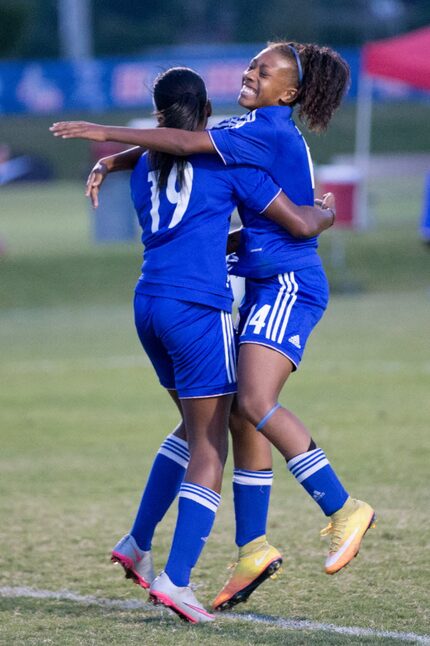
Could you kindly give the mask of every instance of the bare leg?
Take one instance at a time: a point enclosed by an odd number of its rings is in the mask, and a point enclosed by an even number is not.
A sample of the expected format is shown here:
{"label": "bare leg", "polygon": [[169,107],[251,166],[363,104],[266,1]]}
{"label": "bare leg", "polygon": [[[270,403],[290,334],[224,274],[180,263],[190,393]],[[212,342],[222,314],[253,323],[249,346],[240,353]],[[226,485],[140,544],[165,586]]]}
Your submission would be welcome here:
{"label": "bare leg", "polygon": [[[255,344],[244,344],[240,347],[238,366],[238,407],[241,414],[247,421],[256,426],[267,413],[277,402],[281,390],[292,371],[293,365],[284,355],[268,347]],[[308,450],[311,440],[310,432],[299,419],[290,411],[282,407],[275,411],[263,428],[261,432],[281,453],[287,460]]]}
{"label": "bare leg", "polygon": [[183,415],[181,402],[177,394],[176,390],[169,390],[167,391],[176,405],[181,416],[181,421],[178,425],[173,432],[174,435],[187,442],[187,437],[185,425],[183,419]]}
{"label": "bare leg", "polygon": [[[188,443],[191,456],[185,478],[179,493],[178,516],[170,552],[165,568],[165,574],[155,580],[155,587],[162,585],[167,575],[167,584],[182,587],[188,586],[191,572],[198,559],[212,528],[220,498],[223,471],[227,453],[227,425],[232,399],[231,394],[218,397],[208,398],[182,399],[181,401],[188,438]],[[151,588],[151,595],[155,590]]]}
{"label": "bare leg", "polygon": [[236,400],[235,400],[231,411],[229,423],[232,439],[234,463],[235,468],[254,471],[265,470],[270,470],[272,467],[272,455],[270,442],[265,438],[263,434],[256,432],[255,426],[239,413]]}
{"label": "bare leg", "polygon": [[219,493],[221,490],[222,476],[228,448],[227,425],[232,400],[232,396],[228,395],[220,397],[189,399],[182,399],[181,403],[188,437],[188,444],[191,456],[185,477],[185,481],[195,483],[213,490]]}

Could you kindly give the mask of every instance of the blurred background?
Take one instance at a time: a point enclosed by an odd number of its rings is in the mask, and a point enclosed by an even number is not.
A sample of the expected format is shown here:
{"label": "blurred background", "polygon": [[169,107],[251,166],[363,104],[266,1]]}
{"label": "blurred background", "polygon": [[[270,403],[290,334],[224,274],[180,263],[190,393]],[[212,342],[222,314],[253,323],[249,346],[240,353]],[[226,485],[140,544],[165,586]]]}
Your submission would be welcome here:
{"label": "blurred background", "polygon": [[[428,422],[430,415],[430,4],[428,0],[149,0],[0,0],[0,475],[0,518],[0,540],[9,547],[0,554],[0,605],[11,611],[4,614],[5,643],[57,643],[125,644],[141,644],[144,627],[146,643],[190,644],[190,633],[174,630],[167,641],[164,627],[128,613],[84,611],[44,599],[12,599],[24,590],[67,590],[105,596],[139,594],[106,565],[110,548],[129,524],[154,452],[177,420],[177,412],[160,387],[135,335],[131,299],[140,270],[142,251],[130,199],[127,174],[112,174],[102,188],[99,208],[94,212],[84,195],[84,182],[95,160],[112,149],[79,141],[54,139],[48,129],[53,121],[75,119],[125,125],[151,118],[151,83],[159,72],[173,65],[189,65],[201,73],[207,83],[217,118],[241,111],[236,102],[243,69],[268,39],[314,41],[337,48],[352,67],[352,89],[324,135],[315,137],[302,128],[315,162],[318,194],[332,188],[338,199],[337,225],[321,235],[320,250],[333,292],[328,310],[306,347],[305,361],[281,397],[313,429],[354,494],[373,503],[381,520],[356,563],[342,579],[327,583],[321,570],[322,547],[316,544],[320,519],[284,476],[285,464],[277,457],[270,530],[273,543],[290,554],[286,578],[251,599],[246,611],[390,630],[428,631],[428,578],[422,556],[429,536],[428,493]],[[208,555],[197,575],[203,602],[224,582],[227,553],[233,556],[232,501],[226,479],[223,507]],[[263,624],[244,629],[242,642],[285,644],[285,633],[276,640]],[[235,626],[221,625],[206,644],[239,643]],[[161,567],[170,534],[162,529],[156,565]],[[338,644],[344,637],[325,635],[313,643]],[[300,633],[293,644],[312,643]]]}
{"label": "blurred background", "polygon": [[[204,75],[217,116],[239,112],[236,100],[242,72],[248,60],[270,39],[283,38],[327,44],[339,50],[351,66],[352,84],[347,100],[324,137],[305,133],[316,165],[336,165],[334,169],[321,168],[323,188],[339,185],[340,208],[338,221],[365,229],[373,219],[367,177],[390,177],[410,175],[416,182],[414,190],[421,239],[430,239],[426,217],[426,177],[429,166],[430,135],[429,120],[429,70],[417,69],[413,75],[399,71],[406,52],[407,66],[415,67],[416,42],[402,42],[402,50],[393,45],[398,57],[384,75],[384,61],[372,76],[366,75],[380,55],[375,52],[367,70],[365,56],[367,43],[421,33],[428,39],[418,46],[428,52],[429,3],[424,0],[333,0],[328,7],[324,0],[269,0],[263,3],[255,0],[170,0],[126,3],[115,0],[0,0],[0,187],[18,181],[83,180],[95,158],[116,148],[91,146],[83,142],[59,142],[49,135],[48,127],[54,119],[80,119],[125,124],[151,116],[151,85],[156,74],[172,65],[189,65]],[[94,235],[100,239],[134,237],[129,213],[122,222],[107,222],[111,209]],[[113,186],[108,202],[122,201],[122,197]],[[3,234],[3,251],[9,243]],[[127,180],[115,179],[118,185]]]}
{"label": "blurred background", "polygon": [[[86,172],[88,165],[83,146],[70,145],[65,156],[60,147],[47,136],[46,127],[53,118],[103,119],[119,123],[148,115],[151,110],[151,82],[159,71],[175,64],[191,65],[204,75],[217,112],[237,112],[236,99],[241,71],[246,63],[269,39],[284,38],[328,44],[339,49],[351,65],[353,81],[348,101],[326,137],[308,137],[315,163],[327,162],[336,154],[352,154],[355,143],[355,110],[362,46],[369,41],[396,36],[430,24],[430,5],[424,0],[333,0],[328,7],[324,0],[269,0],[263,3],[256,0],[171,0],[124,3],[116,0],[0,0],[0,140],[4,157],[8,148],[12,156],[30,154],[40,162],[31,174],[73,179]],[[377,84],[371,149],[376,153],[405,152],[428,152],[430,140],[428,125],[428,97],[399,80],[389,79]]]}
{"label": "blurred background", "polygon": [[[371,289],[382,277],[391,282],[403,265],[381,271],[354,257],[374,247],[382,254],[379,237],[405,228],[417,250],[416,263],[427,260],[426,248],[430,240],[430,163],[429,90],[430,4],[420,0],[333,0],[328,7],[324,0],[218,0],[170,0],[126,3],[115,0],[0,0],[0,183],[3,209],[0,224],[0,254],[10,262],[19,254],[40,247],[40,253],[56,250],[61,265],[61,250],[75,246],[95,251],[103,242],[106,254],[135,253],[137,233],[128,193],[128,175],[112,176],[103,189],[100,209],[94,214],[82,197],[83,183],[95,159],[118,149],[117,145],[57,140],[47,130],[54,120],[79,119],[118,124],[151,123],[151,85],[157,73],[173,65],[189,65],[205,77],[215,110],[215,119],[241,111],[236,101],[241,75],[249,59],[271,39],[282,38],[326,44],[338,49],[351,66],[352,82],[349,94],[325,135],[316,136],[303,129],[316,166],[317,194],[333,189],[338,199],[337,229],[322,237],[322,250],[334,289]],[[4,302],[17,305],[23,292],[15,282],[8,291],[3,280]]]}

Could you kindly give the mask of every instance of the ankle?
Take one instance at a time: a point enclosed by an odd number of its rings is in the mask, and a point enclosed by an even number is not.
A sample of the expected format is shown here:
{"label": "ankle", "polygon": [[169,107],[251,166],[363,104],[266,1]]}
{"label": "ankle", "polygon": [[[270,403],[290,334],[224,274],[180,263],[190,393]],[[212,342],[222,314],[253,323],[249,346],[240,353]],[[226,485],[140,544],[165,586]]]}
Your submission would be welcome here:
{"label": "ankle", "polygon": [[348,512],[353,510],[353,509],[355,505],[354,499],[352,499],[349,495],[348,497],[342,506],[337,511],[332,514],[331,515],[332,518],[336,517],[336,515],[340,512],[344,513],[346,511]]}
{"label": "ankle", "polygon": [[263,546],[267,543],[267,538],[265,534],[249,542],[239,548],[239,558],[245,557],[254,552],[259,550]]}

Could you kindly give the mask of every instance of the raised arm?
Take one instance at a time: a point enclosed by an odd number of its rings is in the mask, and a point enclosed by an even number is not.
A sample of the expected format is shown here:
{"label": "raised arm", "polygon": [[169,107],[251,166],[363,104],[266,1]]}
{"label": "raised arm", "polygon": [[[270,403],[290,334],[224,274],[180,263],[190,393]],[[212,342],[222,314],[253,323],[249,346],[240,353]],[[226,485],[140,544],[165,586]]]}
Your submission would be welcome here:
{"label": "raised arm", "polygon": [[314,237],[333,225],[336,213],[335,198],[332,193],[328,193],[323,196],[323,200],[315,200],[316,206],[296,206],[285,194],[281,192],[271,203],[262,214],[286,229],[293,236],[299,238],[305,238]]}
{"label": "raised arm", "polygon": [[49,129],[56,136],[64,139],[77,138],[103,142],[106,141],[119,142],[180,156],[187,156],[194,153],[208,153],[217,154],[207,131],[189,131],[171,128],[140,129],[114,126],[108,126],[80,121],[55,122]]}

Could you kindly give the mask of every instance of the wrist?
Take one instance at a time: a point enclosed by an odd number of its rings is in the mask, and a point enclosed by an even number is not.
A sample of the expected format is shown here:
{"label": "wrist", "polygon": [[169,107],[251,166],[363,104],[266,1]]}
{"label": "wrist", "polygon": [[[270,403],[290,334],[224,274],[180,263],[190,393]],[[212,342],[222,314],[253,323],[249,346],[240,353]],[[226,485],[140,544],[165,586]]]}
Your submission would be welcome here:
{"label": "wrist", "polygon": [[99,160],[98,160],[93,169],[93,172],[98,172],[104,175],[110,172],[112,168],[109,158],[104,158]]}
{"label": "wrist", "polygon": [[329,226],[331,226],[333,225],[335,220],[336,214],[334,209],[330,207],[324,207],[324,210],[329,212],[331,216],[331,221]]}

